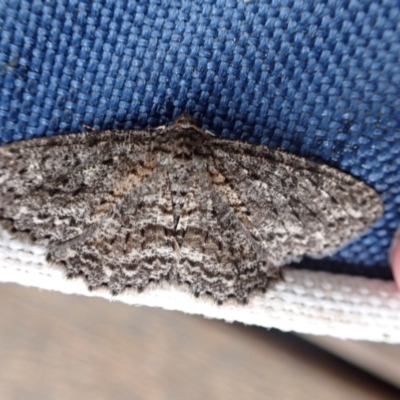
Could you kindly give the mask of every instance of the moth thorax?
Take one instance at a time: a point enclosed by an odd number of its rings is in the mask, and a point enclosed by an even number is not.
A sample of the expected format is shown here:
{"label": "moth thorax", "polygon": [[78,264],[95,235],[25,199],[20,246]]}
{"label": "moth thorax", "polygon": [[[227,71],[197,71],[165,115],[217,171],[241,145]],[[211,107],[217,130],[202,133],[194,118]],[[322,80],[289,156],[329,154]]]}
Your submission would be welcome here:
{"label": "moth thorax", "polygon": [[192,149],[188,149],[182,148],[174,154],[173,158],[177,161],[182,162],[188,161],[192,161],[193,157],[193,151]]}

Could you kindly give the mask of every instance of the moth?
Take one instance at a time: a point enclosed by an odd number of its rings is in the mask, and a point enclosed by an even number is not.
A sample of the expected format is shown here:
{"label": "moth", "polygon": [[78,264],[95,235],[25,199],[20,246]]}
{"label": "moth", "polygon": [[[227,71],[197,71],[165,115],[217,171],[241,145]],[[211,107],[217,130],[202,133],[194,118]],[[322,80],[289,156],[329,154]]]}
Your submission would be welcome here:
{"label": "moth", "polygon": [[304,256],[319,257],[329,255],[366,231],[382,215],[382,203],[378,194],[364,183],[340,171],[279,150],[215,137],[200,129],[196,121],[188,116],[181,116],[171,126],[145,130],[90,132],[30,140],[0,147],[0,225],[14,236],[46,246],[48,262],[63,269],[69,278],[82,277],[90,289],[105,287],[116,295],[128,288],[140,291],[152,284],[168,282],[187,285],[196,296],[208,295],[220,304],[230,297],[244,303],[253,292],[265,291],[269,282],[277,279],[281,267]]}

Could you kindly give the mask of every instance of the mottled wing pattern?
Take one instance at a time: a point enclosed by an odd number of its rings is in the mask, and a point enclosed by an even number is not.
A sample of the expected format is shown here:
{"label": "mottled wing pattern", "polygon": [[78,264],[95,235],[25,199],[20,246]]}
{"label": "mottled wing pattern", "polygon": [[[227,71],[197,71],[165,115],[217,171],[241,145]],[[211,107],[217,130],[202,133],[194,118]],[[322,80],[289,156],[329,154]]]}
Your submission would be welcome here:
{"label": "mottled wing pattern", "polygon": [[256,289],[265,290],[270,279],[278,277],[278,269],[268,263],[265,250],[260,244],[245,228],[242,223],[211,183],[208,174],[204,171],[194,179],[190,188],[178,227],[180,247],[180,256],[177,268],[177,277],[180,282],[189,284],[196,295],[208,294],[220,303],[230,297],[245,301],[250,293]]}
{"label": "mottled wing pattern", "polygon": [[35,140],[14,144],[0,148],[0,224],[11,232],[45,244],[48,249],[48,260],[63,267],[69,277],[84,276],[90,288],[106,286],[116,295],[128,287],[140,290],[152,282],[172,280],[188,284],[196,295],[210,295],[220,303],[230,297],[245,301],[253,290],[265,290],[269,281],[277,277],[279,267],[304,255],[321,256],[331,253],[367,229],[381,215],[382,205],[379,196],[364,184],[343,173],[280,151],[272,151],[265,147],[213,138],[196,126],[189,117],[181,117],[171,128],[160,130],[90,133]]}
{"label": "mottled wing pattern", "polygon": [[160,167],[141,184],[133,190],[95,224],[82,235],[65,243],[53,245],[47,258],[54,263],[65,266],[68,277],[85,276],[91,290],[101,286],[106,286],[116,295],[128,287],[132,287],[139,290],[144,288],[151,282],[158,282],[162,280],[168,280],[175,270],[177,262],[176,243],[173,235],[174,225],[171,193],[166,172]]}
{"label": "mottled wing pattern", "polygon": [[[131,133],[127,132],[109,132],[80,134],[32,140],[13,144],[0,148],[0,223],[14,233],[23,233],[33,240],[46,240],[53,242],[70,240],[84,233],[86,229],[98,221],[130,192],[152,174],[155,167],[155,156],[150,150],[154,138],[159,132],[136,132]],[[133,134],[135,140],[130,140]]]}
{"label": "mottled wing pattern", "polygon": [[214,139],[209,143],[213,156],[208,165],[211,180],[221,195],[238,217],[251,235],[261,242],[268,254],[268,260],[275,265],[281,265],[297,260],[305,255],[320,257],[331,254],[339,247],[365,232],[382,214],[382,203],[380,198],[372,188],[346,174],[329,167],[312,162],[278,150],[271,150],[265,147]]}

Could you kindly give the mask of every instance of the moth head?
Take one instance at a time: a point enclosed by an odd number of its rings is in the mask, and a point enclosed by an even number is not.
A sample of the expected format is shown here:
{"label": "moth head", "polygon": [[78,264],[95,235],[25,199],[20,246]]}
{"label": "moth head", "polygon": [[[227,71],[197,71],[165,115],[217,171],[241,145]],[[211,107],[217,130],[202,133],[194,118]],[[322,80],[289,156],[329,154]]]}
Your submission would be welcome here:
{"label": "moth head", "polygon": [[199,129],[199,124],[197,120],[191,116],[187,114],[183,114],[175,119],[173,126],[177,128],[184,129],[188,129],[193,128],[197,130]]}

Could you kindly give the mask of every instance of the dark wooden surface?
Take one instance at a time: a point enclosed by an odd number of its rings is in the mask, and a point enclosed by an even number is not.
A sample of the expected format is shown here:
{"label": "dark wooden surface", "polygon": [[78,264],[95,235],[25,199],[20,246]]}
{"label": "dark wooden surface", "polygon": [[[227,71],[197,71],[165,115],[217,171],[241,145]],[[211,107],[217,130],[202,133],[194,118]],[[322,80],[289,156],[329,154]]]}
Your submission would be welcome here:
{"label": "dark wooden surface", "polygon": [[144,307],[139,308],[101,299],[79,297],[3,284],[0,288],[0,399],[30,400],[97,399],[189,399],[322,399],[399,399],[400,392],[314,349],[312,345],[286,334],[208,320],[198,317]]}

